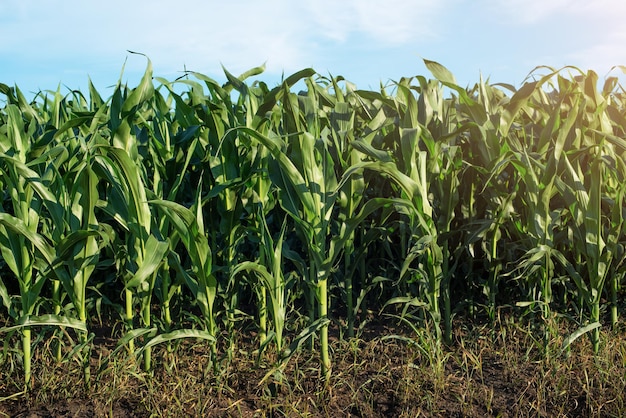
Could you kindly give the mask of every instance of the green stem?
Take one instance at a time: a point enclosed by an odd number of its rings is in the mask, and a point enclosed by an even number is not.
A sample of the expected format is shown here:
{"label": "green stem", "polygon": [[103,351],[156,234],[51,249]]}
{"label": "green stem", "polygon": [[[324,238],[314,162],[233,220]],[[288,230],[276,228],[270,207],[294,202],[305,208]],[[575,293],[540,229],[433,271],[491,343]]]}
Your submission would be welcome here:
{"label": "green stem", "polygon": [[262,285],[259,294],[259,342],[261,346],[266,342],[267,338],[267,325],[268,321],[267,314],[267,289],[265,285]]}
{"label": "green stem", "polygon": [[[258,294],[259,335],[259,345],[261,346],[266,342],[267,338],[268,308],[267,310],[267,294],[270,290],[262,280]],[[258,232],[261,244],[259,247],[259,259],[261,263],[267,263],[269,258],[266,252],[266,247],[268,243],[265,240],[265,222],[262,203],[257,207],[257,211],[255,219],[255,225]],[[257,184],[257,189],[260,188],[260,180]],[[268,252],[271,250],[267,248]]]}
{"label": "green stem", "polygon": [[[133,310],[133,295],[131,289],[125,289],[125,319],[127,331],[133,330],[133,317],[134,319]],[[135,351],[134,342],[133,340],[130,340],[128,344],[128,349],[131,354]]]}
{"label": "green stem", "polygon": [[161,283],[161,289],[162,309],[163,315],[166,331],[170,331],[172,322],[171,316],[170,301],[169,297],[171,286],[171,279],[169,273],[169,265],[166,258],[165,258],[163,266],[161,269],[162,274],[161,275],[162,278]]}
{"label": "green stem", "polygon": [[[144,304],[143,309],[144,309],[143,316],[143,320],[145,328],[150,328],[151,324],[151,315],[150,304],[150,300],[148,297],[148,302]],[[144,371],[149,371],[151,368],[151,347],[147,347],[144,351],[143,356],[143,365]]]}
{"label": "green stem", "polygon": [[[59,316],[61,309],[60,297],[61,289],[61,284],[59,280],[53,280],[53,296],[54,314]],[[61,362],[62,358],[62,346],[60,338],[61,338],[62,334],[61,332],[58,332],[59,338],[56,345],[55,350],[55,358],[57,362]]]}
{"label": "green stem", "polygon": [[[237,255],[235,251],[235,245],[237,229],[235,225],[235,210],[234,209],[230,211],[229,224],[230,231],[228,235],[228,244],[227,258],[226,262],[228,275],[229,278],[236,262]],[[232,294],[230,297],[229,305],[227,314],[228,320],[228,327],[229,335],[234,335],[235,319],[235,311],[238,305],[238,295],[237,290],[239,286],[233,282],[233,289]],[[236,345],[235,338],[229,338],[228,351],[228,358],[230,362],[234,357],[234,353],[236,350]]]}
{"label": "green stem", "polygon": [[[331,372],[331,363],[329,353],[328,328],[328,324],[324,324],[320,330],[320,344],[321,366],[322,375],[327,383],[330,380]],[[326,319],[328,316],[328,306],[327,279],[323,279],[318,282],[319,308],[320,318]]]}
{"label": "green stem", "polygon": [[[591,322],[599,322],[600,318],[600,302],[598,297],[597,300],[593,301],[591,309]],[[598,354],[599,348],[600,333],[599,326],[591,331],[591,340],[593,348],[594,353]]]}
{"label": "green stem", "polygon": [[[83,370],[84,379],[86,388],[89,389],[91,388],[91,379],[90,362],[91,346],[87,344],[88,340],[88,331],[79,333],[80,342],[84,344],[82,356]],[[83,296],[79,314],[79,320],[86,324],[86,314],[85,299]]]}
{"label": "green stem", "polygon": [[169,299],[165,299],[163,304],[164,318],[165,325],[168,332],[171,328],[172,320],[171,316],[170,301]]}
{"label": "green stem", "polygon": [[543,315],[544,337],[544,348],[547,348],[549,340],[548,322],[551,315],[550,309],[550,305],[552,296],[551,279],[551,273],[549,270],[549,260],[547,256],[545,258],[545,263],[543,275],[543,305],[542,309]]}
{"label": "green stem", "polygon": [[449,263],[448,259],[449,255],[448,242],[446,241],[443,245],[442,251],[443,255],[442,274],[441,292],[443,304],[444,340],[445,344],[451,344],[452,339],[451,308],[450,282],[449,271]]}
{"label": "green stem", "polygon": [[618,318],[617,295],[618,291],[618,281],[619,275],[613,274],[610,278],[611,307],[611,323],[613,328],[617,328]]}
{"label": "green stem", "polygon": [[345,286],[347,310],[347,334],[348,338],[354,338],[354,332],[355,314],[354,310],[353,287],[353,283],[351,271],[352,255],[354,244],[352,240],[351,240],[346,243],[345,252]]}
{"label": "green stem", "polygon": [[[309,319],[309,324],[314,323],[316,318],[315,305],[316,296],[317,289],[313,287],[313,283],[315,283],[315,274],[316,270],[313,265],[312,261],[308,271],[309,278],[308,279],[308,290],[306,300]],[[312,335],[308,341],[310,351],[314,350],[314,339]]]}
{"label": "green stem", "polygon": [[497,276],[499,272],[499,266],[496,261],[497,253],[497,230],[498,226],[497,225],[492,239],[491,246],[491,262],[489,280],[488,286],[489,294],[489,301],[488,312],[489,318],[493,325],[495,321],[495,314],[496,304],[495,300],[497,291]]}
{"label": "green stem", "polygon": [[31,348],[31,327],[24,327],[22,331],[22,346],[24,358],[25,389],[30,389],[32,385],[31,378],[32,378],[31,369],[31,361],[32,357]]}

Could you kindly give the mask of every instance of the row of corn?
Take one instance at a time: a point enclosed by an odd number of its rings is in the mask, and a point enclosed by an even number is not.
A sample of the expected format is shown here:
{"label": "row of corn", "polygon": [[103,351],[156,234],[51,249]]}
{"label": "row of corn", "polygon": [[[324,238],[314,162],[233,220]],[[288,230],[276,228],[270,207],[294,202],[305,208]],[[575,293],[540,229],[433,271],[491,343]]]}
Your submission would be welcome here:
{"label": "row of corn", "polygon": [[58,336],[54,356],[82,359],[87,384],[90,380],[91,327],[103,312],[112,312],[125,324],[119,347],[141,356],[143,367],[150,371],[152,347],[183,338],[206,339],[216,366],[221,355],[231,358],[237,353],[233,332],[241,323],[255,324],[260,353],[272,346],[282,364],[301,347],[319,347],[321,376],[330,377],[329,324],[340,323],[342,335],[352,337],[369,312],[392,315],[433,330],[440,341],[450,343],[454,316],[480,316],[493,321],[498,309],[505,305],[543,325],[557,313],[568,318],[577,330],[564,341],[568,342],[587,332],[598,351],[600,325],[618,323],[619,294],[623,282],[626,125],[624,92],[615,76],[600,81],[593,71],[546,69],[519,88],[480,81],[470,89],[458,86],[449,71],[436,62],[424,61],[435,78],[407,77],[375,91],[360,90],[342,78],[326,78],[307,68],[288,77],[273,89],[255,79],[264,69],[257,67],[236,78],[227,71],[224,85],[195,72],[173,81],[153,77],[150,61],[140,84],[132,89],[120,82],[107,100],[90,84],[87,93],[52,91],[27,100],[20,90],[0,83],[3,105],[0,111],[0,317],[7,319],[0,333],[5,342],[0,364],[17,351],[6,347],[17,345],[27,387],[30,383],[32,350],[46,333]]}

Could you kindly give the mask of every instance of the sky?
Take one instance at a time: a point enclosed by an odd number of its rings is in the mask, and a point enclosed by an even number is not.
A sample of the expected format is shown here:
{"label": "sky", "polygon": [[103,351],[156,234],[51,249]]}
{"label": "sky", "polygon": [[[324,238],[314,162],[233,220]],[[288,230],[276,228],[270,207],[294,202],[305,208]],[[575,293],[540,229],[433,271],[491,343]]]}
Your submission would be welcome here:
{"label": "sky", "polygon": [[[66,94],[71,89],[85,90],[89,78],[104,97],[111,95],[119,79],[132,87],[138,83],[146,67],[146,58],[127,51],[141,52],[152,61],[155,76],[173,80],[182,75],[185,69],[202,73],[220,82],[226,82],[222,66],[235,75],[265,63],[266,71],[256,78],[273,87],[284,77],[309,66],[322,75],[342,76],[360,88],[376,90],[400,78],[420,75],[432,77],[424,65],[423,59],[436,61],[448,68],[462,87],[473,86],[482,77],[492,83],[507,83],[519,88],[532,70],[539,66],[562,67],[568,65],[595,71],[602,80],[615,65],[626,65],[626,2],[622,0],[383,0],[233,0],[225,1],[203,0],[0,0],[0,83],[18,87],[27,95],[59,88]],[[621,75],[620,69],[613,69],[610,75]],[[545,74],[547,70],[538,69],[534,74]]]}

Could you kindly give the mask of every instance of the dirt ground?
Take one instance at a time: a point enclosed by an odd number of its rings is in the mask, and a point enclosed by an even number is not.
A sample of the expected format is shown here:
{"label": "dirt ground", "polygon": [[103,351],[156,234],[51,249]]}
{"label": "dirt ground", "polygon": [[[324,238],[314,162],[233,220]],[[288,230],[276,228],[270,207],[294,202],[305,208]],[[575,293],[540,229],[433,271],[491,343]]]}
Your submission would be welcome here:
{"label": "dirt ground", "polygon": [[[255,340],[250,333],[237,339],[232,360],[228,359],[226,347],[221,347],[222,355],[218,371],[210,366],[210,350],[202,343],[182,342],[173,353],[163,347],[154,353],[155,365],[152,373],[140,372],[133,356],[119,356],[102,366],[116,341],[101,330],[92,350],[92,385],[86,389],[78,363],[69,359],[59,364],[40,358],[35,364],[33,390],[27,394],[20,394],[19,367],[12,370],[10,362],[4,362],[0,387],[0,417],[148,417],[153,416],[260,417],[497,417],[624,416],[625,381],[626,369],[624,333],[612,331],[603,334],[604,345],[598,356],[591,355],[589,345],[583,337],[569,354],[558,352],[545,354],[535,338],[522,326],[508,326],[493,332],[490,328],[459,324],[451,347],[440,347],[427,335],[413,335],[394,326],[372,324],[356,339],[340,340],[336,332],[332,342],[333,373],[329,383],[320,378],[316,353],[306,350],[299,351],[281,368],[274,367],[273,354],[267,351],[258,361]],[[558,334],[553,345],[558,346]]]}

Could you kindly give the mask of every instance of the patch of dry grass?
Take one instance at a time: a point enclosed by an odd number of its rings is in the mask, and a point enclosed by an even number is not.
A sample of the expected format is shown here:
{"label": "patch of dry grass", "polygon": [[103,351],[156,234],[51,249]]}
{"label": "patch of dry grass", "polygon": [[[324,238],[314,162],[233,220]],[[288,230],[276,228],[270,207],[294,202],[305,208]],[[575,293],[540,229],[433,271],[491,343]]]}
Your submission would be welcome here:
{"label": "patch of dry grass", "polygon": [[[372,417],[380,416],[409,417],[485,417],[622,416],[626,410],[626,332],[624,328],[603,331],[600,354],[595,357],[588,339],[582,338],[574,343],[569,353],[559,352],[566,329],[556,330],[545,354],[526,324],[499,322],[493,330],[484,325],[459,322],[456,327],[453,346],[441,347],[427,335],[415,335],[402,330],[379,326],[357,338],[347,341],[333,340],[331,345],[334,365],[331,381],[327,384],[319,372],[317,354],[306,351],[299,352],[285,365],[278,367],[273,364],[271,351],[258,363],[253,346],[242,337],[238,339],[238,354],[230,361],[224,356],[218,374],[212,371],[208,346],[198,343],[184,342],[172,353],[164,345],[154,351],[155,368],[152,373],[142,372],[135,359],[122,351],[96,373],[103,360],[99,355],[102,347],[95,346],[93,357],[94,380],[90,389],[83,384],[81,364],[69,358],[58,365],[50,354],[50,344],[42,344],[36,352],[34,390],[20,395],[22,378],[19,360],[8,354],[3,357],[0,384],[0,416],[14,416],[28,412],[32,416],[68,416],[147,417],[151,416],[260,417],[265,416],[312,417],[335,416]],[[418,345],[398,339],[372,336],[384,330],[413,339]]]}

